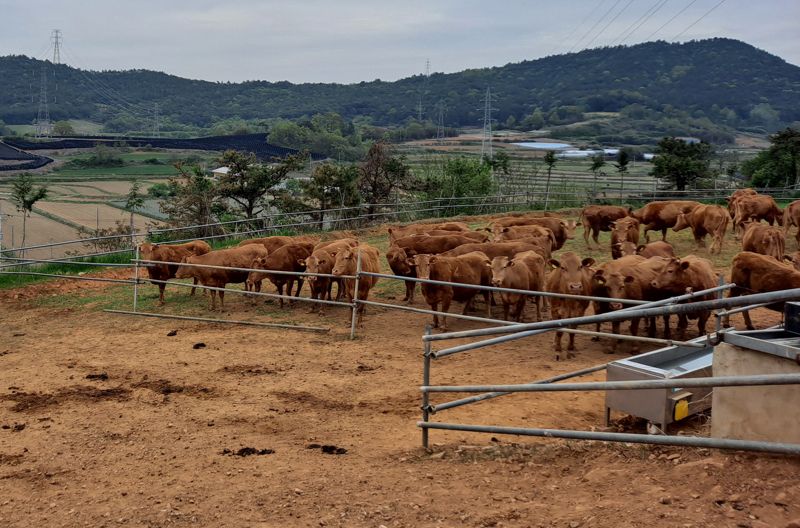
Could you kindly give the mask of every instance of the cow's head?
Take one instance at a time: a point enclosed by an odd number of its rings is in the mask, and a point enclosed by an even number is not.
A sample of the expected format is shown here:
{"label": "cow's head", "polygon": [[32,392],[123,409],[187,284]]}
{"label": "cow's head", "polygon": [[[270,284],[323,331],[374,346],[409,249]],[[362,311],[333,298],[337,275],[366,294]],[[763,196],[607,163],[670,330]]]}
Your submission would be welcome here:
{"label": "cow's head", "polygon": [[410,259],[412,264],[416,270],[417,278],[429,280],[430,278],[430,273],[431,265],[435,264],[438,260],[437,255],[421,254],[416,254]]}
{"label": "cow's head", "polygon": [[567,252],[562,254],[560,260],[550,259],[549,263],[556,273],[560,273],[560,280],[564,289],[571,294],[580,294],[589,293],[584,291],[584,283],[587,274],[593,273],[590,268],[595,262],[593,258],[584,258],[582,261],[574,252]]}
{"label": "cow's head", "polygon": [[675,225],[673,227],[673,231],[677,232],[682,230],[690,226],[686,213],[680,213],[677,217]]}
{"label": "cow's head", "polygon": [[386,256],[387,261],[394,274],[406,276],[410,275],[413,270],[412,265],[410,265],[408,261],[410,260],[406,250],[393,244],[387,251]]}
{"label": "cow's head", "polygon": [[500,287],[506,275],[507,268],[515,265],[514,261],[509,259],[507,256],[498,256],[493,259],[490,264],[492,275],[492,286]]}

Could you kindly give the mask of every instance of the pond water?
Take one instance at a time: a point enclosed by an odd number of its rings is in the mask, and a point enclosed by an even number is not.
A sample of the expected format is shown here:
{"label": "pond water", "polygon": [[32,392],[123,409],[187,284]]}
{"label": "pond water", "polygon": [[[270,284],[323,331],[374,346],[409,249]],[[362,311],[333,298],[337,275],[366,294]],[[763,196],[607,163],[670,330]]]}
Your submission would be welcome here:
{"label": "pond water", "polygon": [[520,142],[513,144],[521,147],[542,150],[556,150],[565,149],[573,147],[572,145],[564,143],[535,142]]}

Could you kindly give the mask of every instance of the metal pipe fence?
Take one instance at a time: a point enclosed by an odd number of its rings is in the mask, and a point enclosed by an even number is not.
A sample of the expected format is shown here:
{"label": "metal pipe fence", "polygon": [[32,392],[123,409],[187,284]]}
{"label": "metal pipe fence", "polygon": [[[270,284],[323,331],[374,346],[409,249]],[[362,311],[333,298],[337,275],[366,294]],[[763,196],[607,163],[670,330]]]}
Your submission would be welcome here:
{"label": "metal pipe fence", "polygon": [[[130,239],[164,238],[164,242],[175,243],[197,239],[210,240],[262,233],[291,228],[316,227],[329,225],[331,229],[347,224],[354,228],[365,227],[378,218],[405,216],[408,221],[422,220],[421,213],[436,213],[435,219],[450,215],[499,213],[533,208],[544,204],[545,197],[563,207],[581,207],[587,204],[609,202],[606,198],[589,193],[585,196],[572,190],[560,191],[552,189],[548,192],[534,189],[523,192],[515,192],[485,196],[443,197],[429,200],[364,204],[357,206],[295,212],[278,212],[255,218],[172,227],[159,228],[146,231],[100,236],[13,248],[6,248],[4,252],[19,252],[70,245],[92,246],[100,242],[115,240],[127,245]],[[725,190],[647,191],[626,195],[625,199],[630,202],[642,202],[663,199],[695,198],[703,200],[723,200],[732,189]],[[793,187],[772,189],[758,189],[761,193],[790,198],[797,190]],[[122,249],[102,252],[87,253],[82,256],[99,256],[123,252]],[[194,232],[191,238],[179,237],[173,240],[169,235],[180,232]],[[223,232],[208,233],[215,230]]]}

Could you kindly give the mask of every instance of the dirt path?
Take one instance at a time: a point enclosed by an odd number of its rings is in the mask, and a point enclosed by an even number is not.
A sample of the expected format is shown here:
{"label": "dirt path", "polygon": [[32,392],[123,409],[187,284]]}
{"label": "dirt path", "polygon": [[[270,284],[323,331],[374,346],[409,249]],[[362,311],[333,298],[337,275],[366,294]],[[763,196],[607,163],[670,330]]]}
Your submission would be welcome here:
{"label": "dirt path", "polygon": [[[345,311],[330,310],[324,318],[293,307],[292,320],[332,327],[329,335],[122,317],[98,312],[75,303],[66,308],[40,307],[31,301],[56,293],[66,297],[98,292],[95,284],[85,290],[51,283],[2,293],[0,307],[0,526],[448,526],[637,527],[642,526],[731,527],[782,527],[800,516],[800,461],[774,456],[525,439],[433,431],[433,453],[421,451],[418,431],[421,333],[426,317],[371,310],[358,340],[348,340]],[[550,335],[436,361],[431,376],[435,383],[525,382],[610,360],[602,345],[578,336],[579,356],[566,364],[553,362]],[[561,393],[550,395],[516,395],[454,410],[433,417],[441,421],[586,429],[602,426],[602,395]],[[244,317],[248,301],[231,299],[229,317]],[[707,426],[699,418],[686,425],[686,433],[703,432]],[[619,427],[638,431],[642,426],[623,419]],[[471,328],[468,323],[453,322],[453,329]]]}

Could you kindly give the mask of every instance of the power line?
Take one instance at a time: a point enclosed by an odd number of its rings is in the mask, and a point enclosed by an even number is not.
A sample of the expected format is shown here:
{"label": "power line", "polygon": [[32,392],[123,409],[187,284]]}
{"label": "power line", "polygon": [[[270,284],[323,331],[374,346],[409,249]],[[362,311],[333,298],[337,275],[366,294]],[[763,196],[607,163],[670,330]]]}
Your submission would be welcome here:
{"label": "power line", "polygon": [[727,0],[721,0],[705,13],[686,28],[682,31],[672,38],[672,40],[676,40],[679,38],[698,23],[724,3]]}
{"label": "power line", "polygon": [[[566,36],[561,40],[564,42],[569,41],[579,28],[583,27],[591,18],[593,14],[597,11],[600,6],[605,3],[605,0],[600,0],[595,6],[580,23],[573,27],[572,31]],[[554,45],[551,49],[551,53],[555,49]]]}
{"label": "power line", "polygon": [[668,0],[656,0],[656,2],[642,15],[615,38],[610,45],[614,45],[618,41],[620,45],[631,36],[637,30],[651,18],[666,4]]}
{"label": "power line", "polygon": [[627,4],[609,21],[587,45],[585,45],[585,48],[590,48],[591,46],[600,35],[604,33],[607,28],[630,6],[633,0],[628,0]]}
{"label": "power line", "polygon": [[601,18],[597,20],[593,26],[570,48],[569,52],[572,52],[578,45],[581,42],[606,18],[616,7],[620,2],[622,0],[617,0],[606,12]]}
{"label": "power line", "polygon": [[698,0],[691,0],[688,5],[687,5],[667,21],[645,38],[644,41],[648,41],[652,39],[652,37],[658,33],[668,25],[689,8]]}

